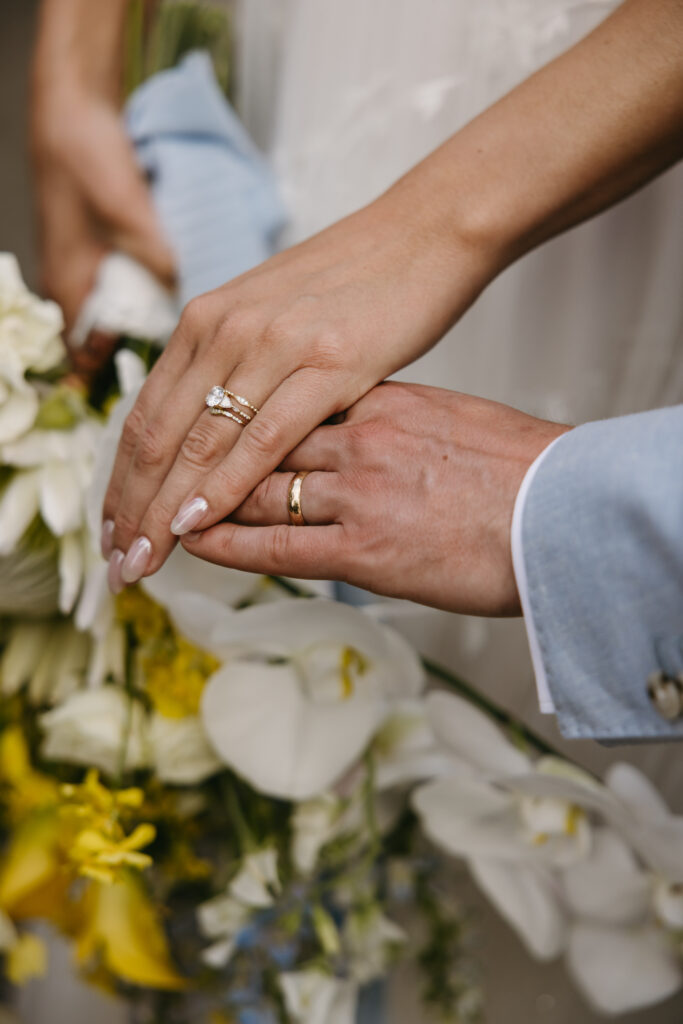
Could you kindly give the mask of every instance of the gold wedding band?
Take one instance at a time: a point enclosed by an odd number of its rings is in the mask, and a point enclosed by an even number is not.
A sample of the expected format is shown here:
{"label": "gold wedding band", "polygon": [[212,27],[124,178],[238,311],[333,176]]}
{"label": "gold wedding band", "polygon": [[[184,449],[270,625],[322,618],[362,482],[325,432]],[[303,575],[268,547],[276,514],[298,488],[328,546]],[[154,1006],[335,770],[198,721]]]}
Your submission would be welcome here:
{"label": "gold wedding band", "polygon": [[295,474],[290,483],[288,491],[288,514],[291,525],[298,526],[302,526],[307,525],[303,514],[302,505],[302,486],[304,478],[308,475],[308,471],[300,471]]}

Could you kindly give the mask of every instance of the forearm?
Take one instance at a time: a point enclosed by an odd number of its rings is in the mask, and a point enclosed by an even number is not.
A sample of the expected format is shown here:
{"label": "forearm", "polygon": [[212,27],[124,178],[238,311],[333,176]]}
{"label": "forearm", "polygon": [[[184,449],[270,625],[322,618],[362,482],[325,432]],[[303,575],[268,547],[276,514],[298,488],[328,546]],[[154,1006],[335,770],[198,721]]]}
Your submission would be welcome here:
{"label": "forearm", "polygon": [[49,107],[52,99],[60,102],[62,97],[84,90],[112,101],[118,101],[121,96],[125,24],[129,0],[107,0],[101,3],[90,0],[43,0],[40,12],[33,68],[34,107]]}
{"label": "forearm", "polygon": [[451,232],[456,241],[486,252],[488,279],[504,266],[538,244],[620,200],[683,156],[683,4],[678,0],[628,0],[589,36],[517,87],[465,127],[390,190],[420,217],[427,210],[433,211],[433,233]]}

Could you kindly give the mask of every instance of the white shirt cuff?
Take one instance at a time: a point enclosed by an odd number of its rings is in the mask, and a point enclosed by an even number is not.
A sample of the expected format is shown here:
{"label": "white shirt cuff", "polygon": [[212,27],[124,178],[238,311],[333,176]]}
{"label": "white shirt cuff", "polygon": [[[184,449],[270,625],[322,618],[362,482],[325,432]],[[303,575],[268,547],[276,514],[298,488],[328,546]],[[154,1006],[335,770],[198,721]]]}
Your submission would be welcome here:
{"label": "white shirt cuff", "polygon": [[530,651],[535,676],[540,709],[543,714],[551,714],[556,711],[548,682],[531,608],[527,573],[524,558],[522,535],[522,524],[525,502],[535,476],[542,462],[560,438],[558,437],[543,450],[529,468],[523,480],[516,499],[513,515],[511,533],[511,542],[513,565],[525,623]]}

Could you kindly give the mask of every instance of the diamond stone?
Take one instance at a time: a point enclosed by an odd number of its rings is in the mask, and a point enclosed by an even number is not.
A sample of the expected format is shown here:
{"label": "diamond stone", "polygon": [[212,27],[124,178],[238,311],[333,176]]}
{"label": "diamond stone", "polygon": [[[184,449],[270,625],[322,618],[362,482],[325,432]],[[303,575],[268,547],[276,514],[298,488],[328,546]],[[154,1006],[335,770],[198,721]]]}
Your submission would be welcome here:
{"label": "diamond stone", "polygon": [[218,386],[214,386],[207,395],[205,401],[207,406],[214,407],[221,405],[225,396],[223,388]]}
{"label": "diamond stone", "polygon": [[234,407],[231,398],[226,394],[224,394],[219,403],[221,408],[226,409],[230,409]]}

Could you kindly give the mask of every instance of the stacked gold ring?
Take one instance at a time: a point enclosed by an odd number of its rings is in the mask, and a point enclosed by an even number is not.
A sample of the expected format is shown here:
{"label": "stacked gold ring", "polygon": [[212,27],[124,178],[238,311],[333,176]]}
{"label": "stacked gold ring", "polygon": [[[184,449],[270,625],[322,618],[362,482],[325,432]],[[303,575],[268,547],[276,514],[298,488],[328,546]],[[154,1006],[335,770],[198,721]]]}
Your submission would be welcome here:
{"label": "stacked gold ring", "polygon": [[247,399],[217,384],[208,393],[205,399],[205,404],[211,414],[223,416],[242,426],[247,425],[260,410]]}

